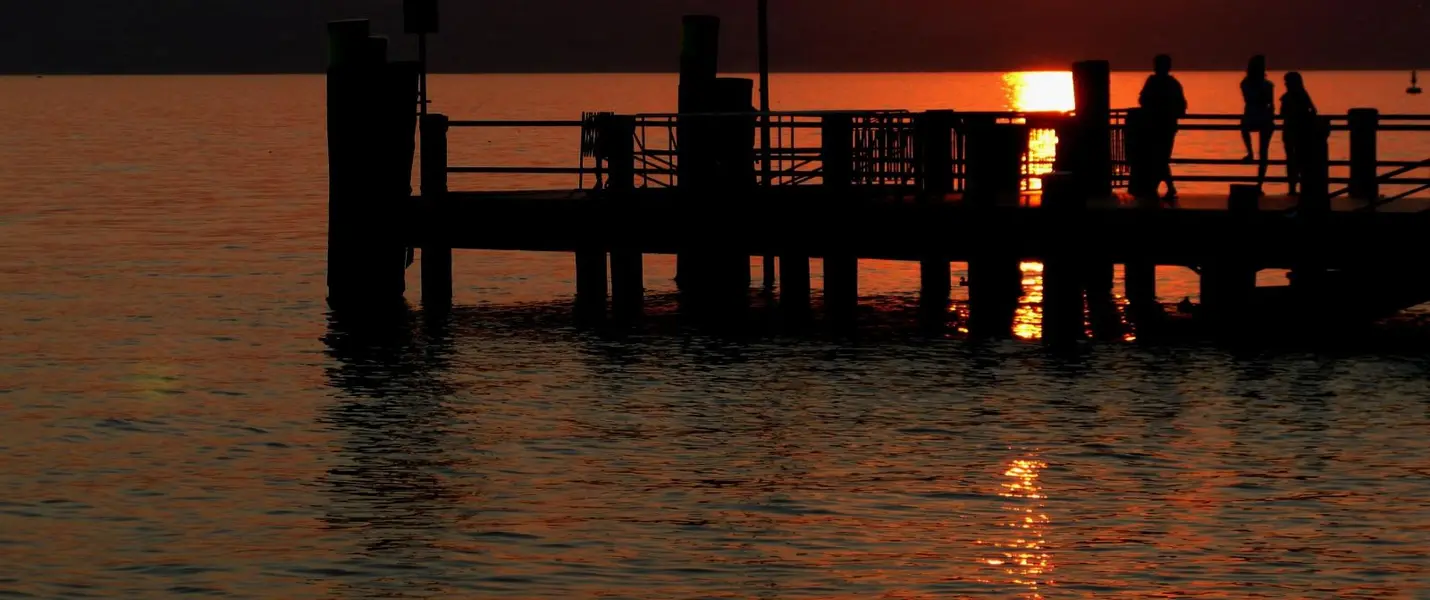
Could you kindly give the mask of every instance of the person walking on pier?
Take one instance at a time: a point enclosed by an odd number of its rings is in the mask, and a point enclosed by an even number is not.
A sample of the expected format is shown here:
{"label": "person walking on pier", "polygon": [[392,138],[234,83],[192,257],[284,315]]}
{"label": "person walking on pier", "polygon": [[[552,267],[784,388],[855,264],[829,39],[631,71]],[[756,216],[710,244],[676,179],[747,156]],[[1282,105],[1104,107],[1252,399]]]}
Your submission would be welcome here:
{"label": "person walking on pier", "polygon": [[1256,55],[1250,59],[1245,77],[1240,84],[1241,92],[1244,102],[1244,112],[1241,123],[1241,135],[1247,154],[1243,160],[1250,162],[1258,159],[1252,144],[1252,133],[1259,134],[1258,188],[1263,185],[1267,174],[1269,163],[1268,153],[1275,128],[1275,85],[1267,78],[1266,67],[1266,58],[1262,55]]}
{"label": "person walking on pier", "polygon": [[1299,146],[1311,135],[1317,113],[1316,107],[1305,86],[1303,77],[1298,71],[1285,74],[1286,93],[1281,97],[1281,114],[1284,125],[1282,138],[1287,161],[1287,173],[1290,195],[1298,195],[1298,185],[1302,179],[1304,165],[1301,159]]}
{"label": "person walking on pier", "polygon": [[1147,79],[1139,96],[1139,104],[1146,120],[1145,130],[1150,154],[1147,164],[1152,165],[1155,179],[1149,180],[1153,187],[1150,191],[1155,195],[1155,187],[1165,182],[1167,186],[1166,200],[1174,200],[1178,196],[1170,166],[1178,128],[1178,121],[1187,113],[1188,105],[1182,85],[1172,74],[1172,57],[1163,53],[1154,59],[1154,74]]}

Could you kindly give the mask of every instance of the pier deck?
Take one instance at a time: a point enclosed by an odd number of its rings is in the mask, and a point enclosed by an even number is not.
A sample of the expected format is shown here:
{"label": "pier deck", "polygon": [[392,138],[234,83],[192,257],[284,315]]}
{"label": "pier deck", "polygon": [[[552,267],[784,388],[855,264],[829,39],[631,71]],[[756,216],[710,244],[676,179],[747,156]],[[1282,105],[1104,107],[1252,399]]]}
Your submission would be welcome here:
{"label": "pier deck", "polygon": [[1430,216],[1423,200],[1403,200],[1368,212],[1360,199],[1334,199],[1331,212],[1312,224],[1291,216],[1298,198],[1270,195],[1262,198],[1258,212],[1245,214],[1227,211],[1227,196],[1187,195],[1173,205],[1147,210],[1123,194],[1090,202],[1086,211],[1062,212],[1042,208],[1039,193],[1022,195],[1017,203],[984,208],[967,205],[959,193],[937,197],[825,189],[818,185],[763,190],[745,199],[720,200],[718,210],[683,197],[674,189],[631,190],[618,197],[584,191],[449,192],[440,208],[428,208],[420,201],[409,202],[405,239],[412,247],[435,246],[469,249],[571,252],[584,249],[662,254],[711,249],[750,255],[853,255],[863,259],[916,260],[935,255],[962,262],[989,250],[1031,261],[1069,250],[1118,262],[1153,259],[1157,264],[1195,266],[1216,255],[1252,256],[1262,268],[1290,268],[1311,257],[1332,267],[1417,257],[1424,251],[1423,233],[1430,230]]}

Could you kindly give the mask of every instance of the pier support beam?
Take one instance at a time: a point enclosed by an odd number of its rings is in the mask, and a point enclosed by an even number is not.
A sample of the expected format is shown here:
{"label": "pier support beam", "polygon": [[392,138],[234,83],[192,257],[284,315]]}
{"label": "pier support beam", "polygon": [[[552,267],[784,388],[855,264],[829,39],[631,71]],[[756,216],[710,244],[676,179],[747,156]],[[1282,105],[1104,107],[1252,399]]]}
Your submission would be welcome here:
{"label": "pier support beam", "polygon": [[[1163,313],[1157,295],[1156,264],[1151,261],[1129,261],[1125,266],[1124,289],[1128,302],[1130,320],[1139,327],[1146,327]],[[1155,193],[1150,196],[1139,196],[1137,200],[1138,211],[1160,210],[1162,203]],[[1145,232],[1134,232],[1133,239],[1145,239],[1149,234]]]}
{"label": "pier support beam", "polygon": [[[1203,314],[1215,325],[1222,327],[1232,327],[1242,322],[1254,297],[1258,267],[1244,256],[1227,247],[1222,247],[1213,251],[1210,259],[1201,266],[1201,289]],[[1228,239],[1238,239],[1255,234],[1249,220],[1259,211],[1260,191],[1255,185],[1232,185],[1230,193],[1228,210],[1235,223],[1228,235]]]}
{"label": "pier support beam", "polygon": [[[941,202],[954,190],[953,167],[953,130],[955,122],[955,113],[941,110],[921,113],[915,117],[915,150],[922,201]],[[947,310],[952,290],[950,268],[950,261],[946,255],[932,254],[923,258],[920,263],[921,283],[920,302],[925,310],[942,312]]]}
{"label": "pier support beam", "polygon": [[[710,15],[686,15],[682,20],[678,108],[677,137],[680,143],[676,165],[679,188],[684,192],[681,202],[707,202],[701,196],[712,191],[717,178],[713,124],[710,118],[687,116],[702,113],[716,112],[715,91],[718,68],[721,22],[718,17]],[[685,252],[677,255],[676,282],[681,291],[701,295],[701,289],[708,281],[708,267],[701,252]],[[702,225],[692,222],[692,229]]]}
{"label": "pier support beam", "polygon": [[[1050,232],[1046,244],[1043,275],[1043,334],[1045,340],[1055,343],[1079,340],[1085,337],[1084,316],[1084,285],[1087,281],[1087,263],[1079,247],[1078,233],[1068,228]],[[1044,179],[1042,210],[1058,215],[1066,222],[1074,223],[1086,209],[1087,198],[1078,187],[1076,178],[1070,175],[1054,175]]]}
{"label": "pier support beam", "polygon": [[1379,110],[1371,108],[1358,108],[1349,110],[1348,115],[1350,134],[1350,177],[1349,192],[1352,197],[1372,202],[1379,198],[1378,153]]}
{"label": "pier support beam", "polygon": [[353,20],[328,23],[330,54],[327,76],[327,116],[329,177],[328,302],[336,310],[363,310],[401,307],[405,290],[406,250],[394,226],[403,203],[411,199],[410,184],[416,117],[411,105],[418,85],[418,68],[406,63],[387,63],[386,39],[372,37],[368,20]]}
{"label": "pier support beam", "polygon": [[1075,62],[1072,68],[1076,103],[1075,139],[1076,157],[1072,168],[1082,193],[1092,198],[1109,197],[1112,192],[1112,173],[1110,117],[1111,110],[1110,89],[1110,63],[1101,60]]}
{"label": "pier support beam", "polygon": [[[600,131],[600,152],[605,163],[608,184],[605,192],[608,198],[607,208],[618,215],[618,230],[633,230],[639,227],[634,213],[626,209],[634,190],[635,168],[635,142],[636,124],[633,116],[607,115],[602,117],[598,127]],[[635,317],[642,312],[644,301],[644,284],[643,257],[638,249],[624,246],[634,237],[617,230],[614,245],[610,253],[612,312],[619,318]]]}
{"label": "pier support beam", "polygon": [[[971,208],[990,214],[1016,206],[1021,194],[1023,158],[1028,148],[1028,131],[1026,126],[964,120],[966,144],[965,200]],[[1006,249],[1002,240],[989,236],[982,246],[973,251],[969,263],[969,331],[975,337],[1004,337],[1010,335],[1014,318],[1022,293],[1022,276],[1020,257]]]}
{"label": "pier support beam", "polygon": [[449,221],[441,216],[446,208],[446,198],[448,190],[448,140],[449,120],[445,115],[428,114],[421,117],[421,161],[420,177],[422,200],[431,219],[428,237],[421,250],[422,300],[425,307],[439,310],[450,306],[453,298],[453,272],[452,249],[444,234]]}
{"label": "pier support beam", "polygon": [[[832,189],[848,188],[853,185],[854,176],[853,153],[853,121],[850,115],[835,114],[822,117],[821,128],[825,186]],[[856,311],[858,300],[858,259],[853,253],[843,248],[835,247],[825,254],[823,263],[824,269],[824,297],[826,311],[835,319],[852,317]]]}

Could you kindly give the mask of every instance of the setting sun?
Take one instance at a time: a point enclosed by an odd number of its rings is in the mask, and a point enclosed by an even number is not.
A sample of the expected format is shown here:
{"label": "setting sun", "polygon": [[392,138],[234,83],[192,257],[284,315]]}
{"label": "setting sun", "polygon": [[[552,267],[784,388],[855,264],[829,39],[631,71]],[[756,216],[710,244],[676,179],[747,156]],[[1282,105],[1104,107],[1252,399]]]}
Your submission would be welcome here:
{"label": "setting sun", "polygon": [[1005,89],[1008,95],[1008,105],[1012,110],[1026,112],[1063,111],[1071,111],[1075,109],[1075,98],[1072,72],[1061,71],[1059,72],[1014,72],[1005,74],[1003,78]]}

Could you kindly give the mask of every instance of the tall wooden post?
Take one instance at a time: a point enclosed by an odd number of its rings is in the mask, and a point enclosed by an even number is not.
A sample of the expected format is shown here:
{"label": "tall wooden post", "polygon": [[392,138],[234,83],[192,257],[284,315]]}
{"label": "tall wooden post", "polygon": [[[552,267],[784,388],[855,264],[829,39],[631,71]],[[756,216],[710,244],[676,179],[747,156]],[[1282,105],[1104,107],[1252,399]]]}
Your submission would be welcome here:
{"label": "tall wooden post", "polygon": [[[405,247],[394,224],[410,194],[413,125],[415,114],[409,101],[396,113],[392,102],[402,91],[404,65],[389,65],[386,60],[386,39],[372,37],[367,20],[334,21],[328,27],[330,57],[327,75],[327,118],[329,173],[328,299],[334,310],[363,309],[400,306],[405,289]],[[415,94],[415,77],[406,93]]]}
{"label": "tall wooden post", "polygon": [[[1296,212],[1297,219],[1309,230],[1313,231],[1330,212],[1329,156],[1328,139],[1330,132],[1329,120],[1324,117],[1316,117],[1307,124],[1297,140],[1299,155],[1302,166],[1302,183],[1301,196]],[[1314,289],[1323,284],[1327,270],[1326,262],[1317,255],[1324,250],[1318,247],[1308,247],[1288,275],[1292,287]]]}
{"label": "tall wooden post", "polygon": [[[1161,314],[1161,306],[1157,300],[1156,263],[1150,260],[1129,260],[1125,265],[1125,276],[1124,287],[1132,318],[1139,326],[1146,325],[1150,319],[1154,319]],[[1138,210],[1148,211],[1161,209],[1162,201],[1154,194],[1150,196],[1138,196],[1137,203]],[[1149,232],[1135,232],[1132,239],[1145,239]]]}
{"label": "tall wooden post", "polygon": [[[853,151],[853,121],[851,116],[846,114],[824,115],[821,127],[824,184],[831,193],[831,201],[837,203],[847,199],[840,196],[841,192],[847,192],[852,186],[854,178]],[[858,302],[858,258],[851,252],[842,248],[835,248],[824,255],[825,305],[831,316],[838,318],[852,317]]]}
{"label": "tall wooden post", "polygon": [[424,306],[439,309],[450,305],[453,297],[452,266],[452,249],[446,239],[446,230],[451,220],[446,219],[448,183],[448,140],[449,118],[440,114],[428,114],[421,117],[421,157],[420,180],[424,214],[428,216],[425,241],[421,250],[422,296]]}
{"label": "tall wooden post", "polygon": [[[922,196],[925,201],[942,202],[954,189],[953,166],[953,132],[955,117],[953,111],[928,111],[915,116],[915,149]],[[946,309],[952,293],[950,263],[946,255],[936,254],[923,257],[920,264],[921,282],[921,301],[927,309]]]}
{"label": "tall wooden post", "polygon": [[1044,284],[1043,323],[1044,339],[1056,343],[1084,338],[1084,309],[1085,257],[1080,248],[1082,242],[1075,226],[1083,217],[1087,207],[1087,198],[1082,192],[1074,175],[1055,175],[1044,179],[1042,210],[1053,216],[1045,244],[1043,279]]}
{"label": "tall wooden post", "polygon": [[1350,196],[1372,202],[1379,198],[1378,154],[1379,110],[1371,108],[1358,108],[1348,111],[1350,134]]}
{"label": "tall wooden post", "polygon": [[[621,227],[633,227],[637,218],[631,207],[635,176],[635,146],[636,124],[635,117],[622,115],[604,115],[598,125],[600,136],[600,152],[605,163],[608,185],[606,189],[608,209],[614,214]],[[617,237],[610,254],[612,305],[613,313],[621,317],[637,316],[643,308],[644,286],[643,257],[638,248],[625,246],[634,236],[622,235]]]}
{"label": "tall wooden post", "polygon": [[[1203,312],[1218,325],[1232,325],[1240,322],[1252,300],[1256,286],[1257,266],[1245,257],[1226,247],[1222,247],[1213,252],[1211,258],[1201,267],[1201,291]],[[1251,226],[1252,219],[1257,213],[1262,192],[1255,185],[1232,185],[1230,191],[1228,210],[1229,225],[1226,238],[1234,240],[1255,234]]]}
{"label": "tall wooden post", "polygon": [[[990,121],[965,120],[965,199],[971,208],[991,214],[1016,207],[1021,191],[1023,167],[1022,162],[1028,150],[1028,128],[1022,125],[996,124]],[[971,334],[978,337],[1002,337],[1010,334],[1014,316],[1022,291],[1022,275],[1019,256],[1009,251],[1005,242],[995,236],[987,236],[988,241],[971,252],[968,275],[970,320],[969,327]]]}
{"label": "tall wooden post", "polygon": [[[697,114],[715,112],[715,88],[718,71],[719,43],[721,24],[719,17],[707,15],[688,15],[683,18],[678,101],[679,118],[677,124],[678,155],[676,164],[677,180],[682,202],[705,202],[702,196],[713,192],[712,188],[718,178],[715,158],[714,125],[709,117],[692,117]],[[677,255],[676,284],[684,291],[699,291],[708,281],[708,266],[700,252],[684,252]],[[700,227],[700,223],[689,223],[690,228]]]}
{"label": "tall wooden post", "polygon": [[[772,171],[772,148],[770,88],[770,64],[768,0],[758,0],[758,13],[760,110],[761,114],[760,133],[762,155],[760,163],[761,167],[761,185],[767,188],[772,187],[774,177]],[[763,262],[763,287],[767,293],[773,290],[776,283],[776,256],[765,254]]]}
{"label": "tall wooden post", "polygon": [[1072,67],[1076,104],[1076,130],[1077,159],[1073,170],[1080,189],[1090,197],[1106,197],[1112,194],[1112,172],[1110,114],[1110,65],[1106,60],[1076,62]]}

